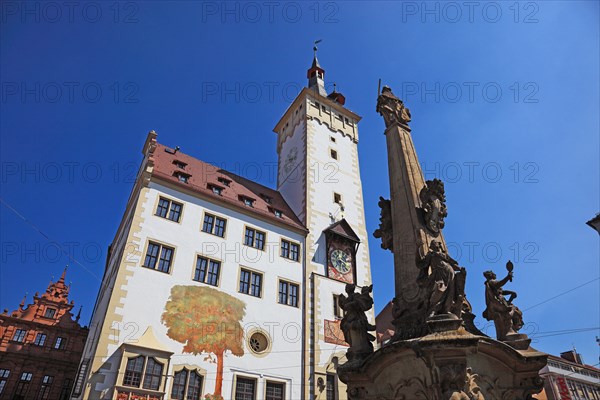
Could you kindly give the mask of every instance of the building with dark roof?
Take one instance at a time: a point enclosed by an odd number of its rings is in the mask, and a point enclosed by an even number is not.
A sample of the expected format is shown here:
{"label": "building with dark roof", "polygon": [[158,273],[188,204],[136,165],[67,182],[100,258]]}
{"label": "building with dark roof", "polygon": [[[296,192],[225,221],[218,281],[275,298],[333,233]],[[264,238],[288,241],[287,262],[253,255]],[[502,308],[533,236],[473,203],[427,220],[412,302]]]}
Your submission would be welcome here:
{"label": "building with dark roof", "polygon": [[89,330],[79,324],[80,314],[73,318],[74,302],[68,299],[70,287],[65,284],[66,268],[57,282],[51,282],[43,294],[35,293],[33,303],[25,306],[25,297],[16,311],[9,312],[6,308],[0,316],[0,398],[19,400],[37,399],[46,400],[65,400],[69,398],[87,335]]}

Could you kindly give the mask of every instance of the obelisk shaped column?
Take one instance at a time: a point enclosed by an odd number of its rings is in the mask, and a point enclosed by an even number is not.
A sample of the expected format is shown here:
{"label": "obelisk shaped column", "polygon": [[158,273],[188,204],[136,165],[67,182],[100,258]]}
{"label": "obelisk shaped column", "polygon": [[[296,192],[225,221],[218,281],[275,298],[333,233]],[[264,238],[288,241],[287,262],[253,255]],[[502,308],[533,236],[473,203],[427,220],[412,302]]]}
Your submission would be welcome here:
{"label": "obelisk shaped column", "polygon": [[[439,242],[445,247],[443,236],[440,230],[433,232],[426,225],[421,197],[426,184],[413,143],[409,125],[410,113],[401,100],[394,95],[389,87],[384,87],[378,99],[377,110],[384,118],[386,125],[385,133],[387,146],[390,190],[390,219],[387,223],[392,236],[392,246],[381,246],[392,250],[394,257],[395,292],[394,307],[394,315],[398,333],[405,338],[418,336],[420,327],[424,327],[428,293],[421,289],[417,282],[420,272],[416,262],[427,254],[432,240]],[[382,212],[382,228],[385,222]],[[398,331],[406,329],[405,335]],[[405,325],[401,328],[397,325]]]}

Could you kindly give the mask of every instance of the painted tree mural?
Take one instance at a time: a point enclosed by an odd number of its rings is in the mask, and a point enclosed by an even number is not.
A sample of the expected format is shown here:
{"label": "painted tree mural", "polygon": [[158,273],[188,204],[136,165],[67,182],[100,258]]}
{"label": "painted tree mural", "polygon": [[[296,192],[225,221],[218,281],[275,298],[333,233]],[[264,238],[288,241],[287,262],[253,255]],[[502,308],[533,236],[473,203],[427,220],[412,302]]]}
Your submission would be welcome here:
{"label": "painted tree mural", "polygon": [[218,290],[202,286],[188,286],[176,285],[171,290],[171,295],[165,306],[165,310],[162,316],[162,321],[168,328],[167,335],[172,339],[184,344],[183,352],[195,354],[207,353],[206,360],[216,363],[217,367],[215,390],[214,395],[216,399],[221,397],[223,374],[223,359],[227,351],[236,356],[240,357],[244,354],[243,345],[243,332],[241,322],[245,314],[245,303],[234,297]]}

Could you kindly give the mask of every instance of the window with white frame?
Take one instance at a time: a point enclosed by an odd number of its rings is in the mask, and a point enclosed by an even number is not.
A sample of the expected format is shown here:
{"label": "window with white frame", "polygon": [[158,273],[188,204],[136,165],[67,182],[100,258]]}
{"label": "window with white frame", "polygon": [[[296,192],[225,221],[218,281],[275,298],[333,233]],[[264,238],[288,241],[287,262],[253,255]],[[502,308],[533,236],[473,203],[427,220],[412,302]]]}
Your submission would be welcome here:
{"label": "window with white frame", "polygon": [[235,394],[235,400],[255,400],[256,386],[256,380],[241,377],[237,377],[236,381]]}
{"label": "window with white frame", "polygon": [[266,386],[266,400],[285,400],[285,383],[281,383],[277,382],[267,381]]}

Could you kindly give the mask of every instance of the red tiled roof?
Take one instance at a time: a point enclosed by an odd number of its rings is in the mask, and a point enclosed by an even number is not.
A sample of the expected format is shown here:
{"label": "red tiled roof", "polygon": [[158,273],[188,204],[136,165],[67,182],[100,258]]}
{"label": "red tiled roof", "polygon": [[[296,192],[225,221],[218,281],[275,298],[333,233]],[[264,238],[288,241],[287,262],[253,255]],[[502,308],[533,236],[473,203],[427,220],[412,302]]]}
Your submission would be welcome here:
{"label": "red tiled roof", "polygon": [[[178,186],[187,188],[206,197],[212,197],[216,203],[225,203],[257,215],[259,217],[266,218],[276,223],[282,223],[306,232],[307,230],[291,209],[278,191],[272,189],[190,156],[179,151],[176,151],[158,143],[153,155],[154,167],[152,174],[158,178],[168,181]],[[181,182],[176,175],[178,173],[188,176],[188,183]],[[249,207],[244,204],[243,198],[253,199],[253,206]],[[221,188],[221,195],[215,194],[211,186]],[[183,169],[176,165],[174,161],[186,164]],[[281,211],[282,217],[275,216],[275,210]],[[229,186],[218,180],[220,178],[229,182]]]}

